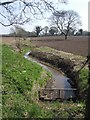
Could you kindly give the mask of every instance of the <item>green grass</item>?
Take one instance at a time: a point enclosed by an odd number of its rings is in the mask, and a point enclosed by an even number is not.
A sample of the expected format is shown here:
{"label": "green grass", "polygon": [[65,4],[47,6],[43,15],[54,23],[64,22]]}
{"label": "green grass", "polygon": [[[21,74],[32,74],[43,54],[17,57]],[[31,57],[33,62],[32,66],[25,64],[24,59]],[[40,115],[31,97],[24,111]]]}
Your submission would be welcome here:
{"label": "green grass", "polygon": [[[3,113],[3,117],[24,117],[25,111],[29,114],[32,110],[33,109],[29,109],[34,105],[35,107],[37,106],[34,102],[33,104],[32,102],[37,100],[38,99],[37,95],[37,91],[39,88],[44,86],[47,80],[49,80],[51,76],[51,74],[50,74],[40,66],[37,64],[30,61],[29,61],[23,57],[23,55],[19,53],[14,51],[11,47],[4,45],[3,44],[2,55],[3,53],[2,60],[2,81],[3,95],[2,99],[3,105],[3,110],[2,108]],[[35,116],[36,117],[37,115],[33,113],[33,116],[31,113],[31,117]],[[42,77],[43,75],[43,79]],[[40,107],[36,107],[38,108]]]}
{"label": "green grass", "polygon": [[84,68],[84,69],[81,70],[79,74],[79,78],[78,85],[81,96],[84,98],[85,94],[86,95],[88,87],[88,83],[89,75],[89,70]]}

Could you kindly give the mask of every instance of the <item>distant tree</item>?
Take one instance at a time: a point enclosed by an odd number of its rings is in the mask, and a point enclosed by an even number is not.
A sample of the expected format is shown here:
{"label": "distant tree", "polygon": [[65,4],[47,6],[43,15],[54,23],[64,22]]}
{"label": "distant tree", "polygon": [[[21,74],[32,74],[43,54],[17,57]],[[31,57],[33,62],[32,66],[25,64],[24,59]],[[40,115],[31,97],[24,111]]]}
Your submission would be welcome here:
{"label": "distant tree", "polygon": [[52,36],[54,35],[55,31],[52,29],[50,29],[49,32]]}
{"label": "distant tree", "polygon": [[79,29],[76,33],[75,35],[78,36],[82,35],[85,36],[90,36],[90,32],[86,31],[82,31],[82,29]]}
{"label": "distant tree", "polygon": [[30,32],[29,37],[36,37],[36,33],[37,32],[34,31]]}
{"label": "distant tree", "polygon": [[81,36],[83,33],[83,29],[79,29],[79,32]]}
{"label": "distant tree", "polygon": [[10,29],[10,33],[9,36],[18,37],[23,37],[21,38],[29,37],[31,34],[31,32],[25,30],[25,29],[18,25],[16,25]]}
{"label": "distant tree", "polygon": [[36,26],[35,31],[36,31],[36,35],[39,36],[39,35],[42,30],[41,26]]}
{"label": "distant tree", "polygon": [[67,39],[67,37],[72,27],[74,32],[80,24],[81,25],[80,17],[79,17],[78,13],[72,10],[64,11],[66,10],[63,11],[58,11],[54,12],[52,16],[50,17],[51,21],[52,24],[55,25],[56,25],[60,32],[62,34],[66,37],[64,38]]}
{"label": "distant tree", "polygon": [[90,32],[88,32],[88,36],[90,36]]}
{"label": "distant tree", "polygon": [[15,28],[11,27],[10,30],[9,36],[15,37],[16,35]]}
{"label": "distant tree", "polygon": [[45,35],[47,35],[49,28],[48,26],[45,26],[43,30],[45,31]]}
{"label": "distant tree", "polygon": [[51,28],[54,29],[56,36],[58,33],[58,28],[54,26],[54,27]]}
{"label": "distant tree", "polygon": [[71,27],[69,31],[68,35],[75,35],[75,31],[77,31]]}
{"label": "distant tree", "polygon": [[78,36],[84,35],[84,33],[83,29],[79,29],[76,33],[77,37]]}
{"label": "distant tree", "polygon": [[49,33],[53,36],[56,32],[57,35],[58,29],[56,27],[50,27]]}

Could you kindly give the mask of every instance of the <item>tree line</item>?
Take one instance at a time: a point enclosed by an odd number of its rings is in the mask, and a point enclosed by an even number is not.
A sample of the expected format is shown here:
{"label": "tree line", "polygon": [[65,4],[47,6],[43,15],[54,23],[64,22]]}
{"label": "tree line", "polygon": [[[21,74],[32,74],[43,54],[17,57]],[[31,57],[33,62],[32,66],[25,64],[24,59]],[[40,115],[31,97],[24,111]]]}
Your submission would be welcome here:
{"label": "tree line", "polygon": [[[48,27],[50,26],[46,26],[42,28],[42,27],[37,25],[34,30],[35,31],[30,32],[25,30],[25,29],[18,25],[17,25],[13,27],[12,27],[9,34],[5,35],[1,35],[3,36],[14,37],[24,37],[22,38],[27,37],[32,37],[47,36],[66,36],[64,37],[71,36],[90,36],[90,32],[86,31],[82,30],[84,29],[79,29],[76,31],[70,28],[71,29],[67,32],[69,33],[64,34],[66,33],[59,32],[58,28],[54,26]],[[66,37],[65,39],[67,39]]]}

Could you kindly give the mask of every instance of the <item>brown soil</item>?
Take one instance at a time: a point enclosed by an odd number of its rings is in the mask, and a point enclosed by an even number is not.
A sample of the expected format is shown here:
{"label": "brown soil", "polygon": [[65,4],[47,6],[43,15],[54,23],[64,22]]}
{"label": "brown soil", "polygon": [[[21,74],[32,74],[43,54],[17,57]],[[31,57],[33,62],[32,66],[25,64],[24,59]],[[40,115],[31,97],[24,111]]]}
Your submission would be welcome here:
{"label": "brown soil", "polygon": [[54,48],[58,50],[59,50],[63,51],[68,52],[79,55],[86,56],[88,55],[88,37],[69,37],[68,40],[64,40],[60,37],[58,36],[56,37],[49,37],[51,38],[45,37],[43,37],[39,38],[41,37],[36,38],[32,38],[33,42],[36,46],[46,46]]}
{"label": "brown soil", "polygon": [[[67,37],[69,38],[66,40],[63,39],[65,38],[58,36],[53,36],[55,37],[50,36],[48,37],[39,37],[27,38],[32,41],[33,44],[39,47],[40,46],[48,46],[56,49],[59,50],[67,52],[71,52],[71,53],[79,55],[86,56],[88,55],[88,40],[89,38],[84,36],[82,37],[75,36],[71,37]],[[13,37],[3,37],[2,39],[3,43],[14,44],[15,42],[15,38]]]}

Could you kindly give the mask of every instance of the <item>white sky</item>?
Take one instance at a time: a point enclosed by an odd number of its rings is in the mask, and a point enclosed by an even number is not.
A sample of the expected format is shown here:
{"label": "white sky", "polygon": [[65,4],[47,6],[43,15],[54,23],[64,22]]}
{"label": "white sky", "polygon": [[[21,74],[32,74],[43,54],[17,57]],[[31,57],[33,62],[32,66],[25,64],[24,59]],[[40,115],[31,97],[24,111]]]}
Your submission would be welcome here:
{"label": "white sky", "polygon": [[[79,13],[77,14],[79,14],[81,18],[82,24],[81,28],[84,30],[88,30],[88,14],[89,16],[88,11],[88,4],[89,0],[68,0],[68,4],[66,5],[63,4],[59,6],[59,10],[61,8],[62,9],[73,10],[77,12]],[[47,20],[43,19],[45,20],[36,20],[32,22],[34,23],[30,23],[23,26],[27,31],[33,31],[35,27],[35,26],[39,25],[43,27],[47,25],[48,27],[49,23],[48,25]],[[0,25],[0,34],[5,33],[9,33],[10,31],[10,27],[6,28],[8,27],[4,27]]]}

